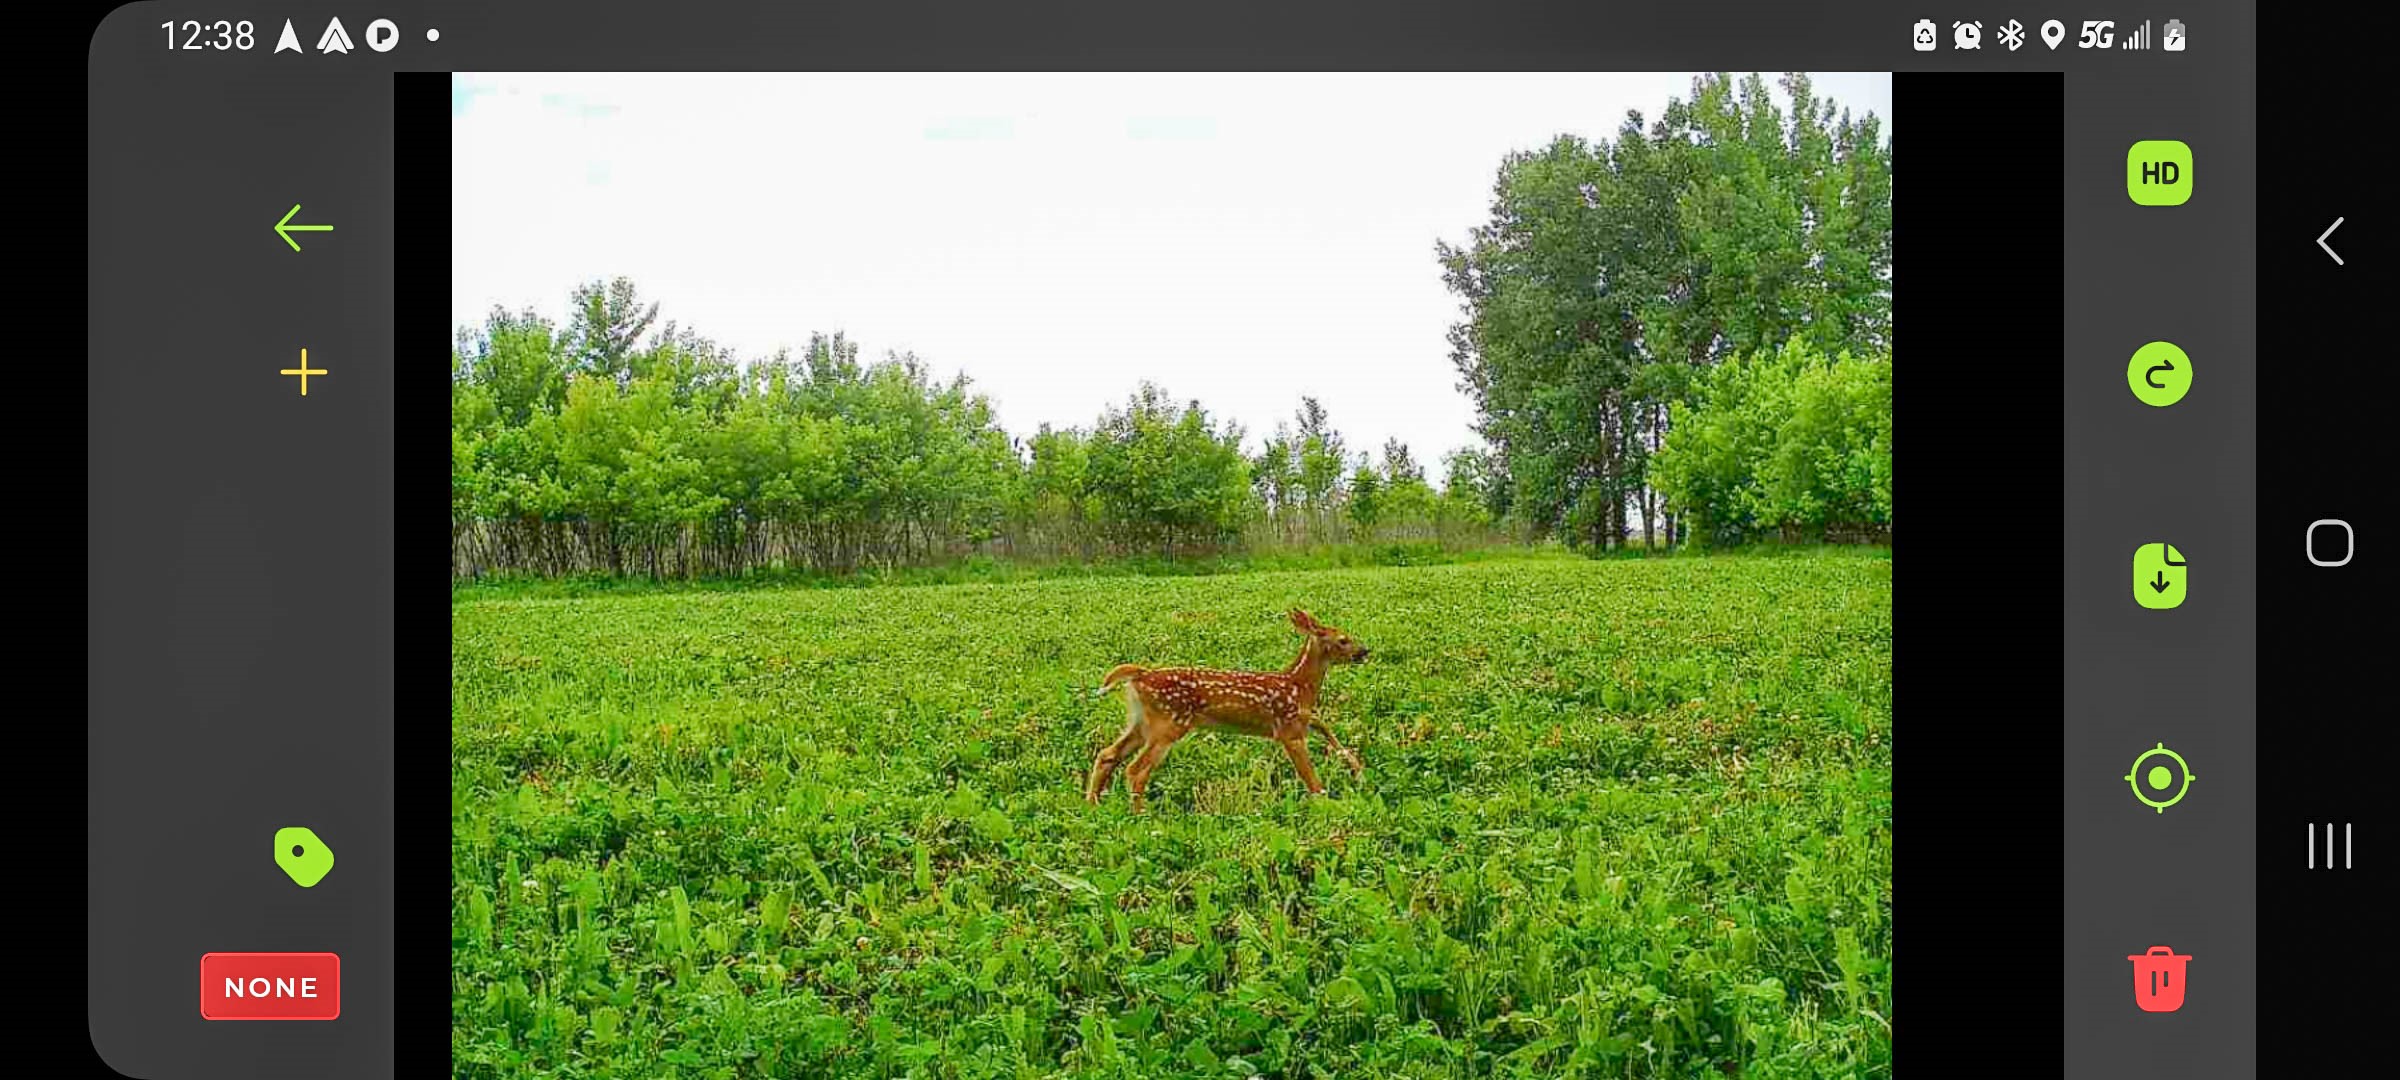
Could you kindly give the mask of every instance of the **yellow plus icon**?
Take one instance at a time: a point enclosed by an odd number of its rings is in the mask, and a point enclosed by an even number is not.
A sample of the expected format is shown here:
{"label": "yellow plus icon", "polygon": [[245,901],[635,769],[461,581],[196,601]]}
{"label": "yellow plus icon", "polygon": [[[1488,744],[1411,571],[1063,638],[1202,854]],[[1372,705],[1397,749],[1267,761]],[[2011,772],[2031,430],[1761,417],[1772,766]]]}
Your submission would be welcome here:
{"label": "yellow plus icon", "polygon": [[280,373],[286,375],[296,375],[300,377],[300,390],[302,397],[307,394],[307,376],[312,375],[322,375],[328,373],[323,369],[313,369],[308,367],[307,356],[307,351],[304,347],[301,351],[301,360],[299,368],[291,369],[282,369]]}

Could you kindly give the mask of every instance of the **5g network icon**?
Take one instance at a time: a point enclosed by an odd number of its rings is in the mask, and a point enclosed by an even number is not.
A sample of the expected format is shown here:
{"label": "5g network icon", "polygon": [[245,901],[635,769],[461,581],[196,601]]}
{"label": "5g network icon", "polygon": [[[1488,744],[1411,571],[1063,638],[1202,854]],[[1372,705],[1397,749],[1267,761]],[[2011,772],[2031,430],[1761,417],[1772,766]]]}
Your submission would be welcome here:
{"label": "5g network icon", "polygon": [[2077,47],[2084,49],[2107,49],[2112,47],[2114,43],[2113,20],[2091,21],[2082,22]]}

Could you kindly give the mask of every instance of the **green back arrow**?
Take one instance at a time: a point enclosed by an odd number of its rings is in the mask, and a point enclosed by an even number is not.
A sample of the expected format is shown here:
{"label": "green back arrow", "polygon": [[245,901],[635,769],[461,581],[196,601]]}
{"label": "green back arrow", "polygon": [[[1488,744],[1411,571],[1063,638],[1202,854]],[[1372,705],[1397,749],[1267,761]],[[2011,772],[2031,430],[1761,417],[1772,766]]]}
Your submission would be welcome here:
{"label": "green back arrow", "polygon": [[296,231],[332,231],[334,227],[330,225],[298,225],[290,224],[291,220],[301,209],[301,204],[295,204],[287,214],[274,227],[275,234],[282,238],[296,253],[302,249],[289,234]]}

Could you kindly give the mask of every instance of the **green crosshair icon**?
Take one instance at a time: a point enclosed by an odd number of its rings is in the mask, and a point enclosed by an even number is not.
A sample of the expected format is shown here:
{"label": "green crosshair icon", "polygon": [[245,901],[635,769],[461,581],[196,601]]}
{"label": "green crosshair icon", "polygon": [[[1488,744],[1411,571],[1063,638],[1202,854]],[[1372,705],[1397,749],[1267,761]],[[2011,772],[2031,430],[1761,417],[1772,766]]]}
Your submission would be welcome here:
{"label": "green crosshair icon", "polygon": [[[2174,751],[2165,748],[2162,741],[2153,750],[2143,752],[2123,779],[2129,783],[2138,801],[2162,814],[2164,809],[2181,801],[2196,776],[2192,774],[2183,758]],[[2155,757],[2161,757],[2173,761],[2173,769],[2162,762],[2143,765]],[[2161,798],[2171,786],[2174,790],[2172,795]]]}

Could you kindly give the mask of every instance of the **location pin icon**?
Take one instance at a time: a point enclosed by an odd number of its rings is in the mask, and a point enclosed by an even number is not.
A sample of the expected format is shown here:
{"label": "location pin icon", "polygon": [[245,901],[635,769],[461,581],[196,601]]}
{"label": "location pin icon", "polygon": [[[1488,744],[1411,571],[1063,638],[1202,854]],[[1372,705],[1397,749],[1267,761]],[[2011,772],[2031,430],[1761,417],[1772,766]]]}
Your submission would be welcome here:
{"label": "location pin icon", "polygon": [[2046,45],[2054,50],[2064,38],[2064,27],[2060,21],[2053,19],[2045,22],[2041,28],[2040,33]]}
{"label": "location pin icon", "polygon": [[274,860],[302,888],[312,887],[326,876],[334,864],[333,852],[309,829],[304,827],[287,827],[278,830],[274,838]]}

